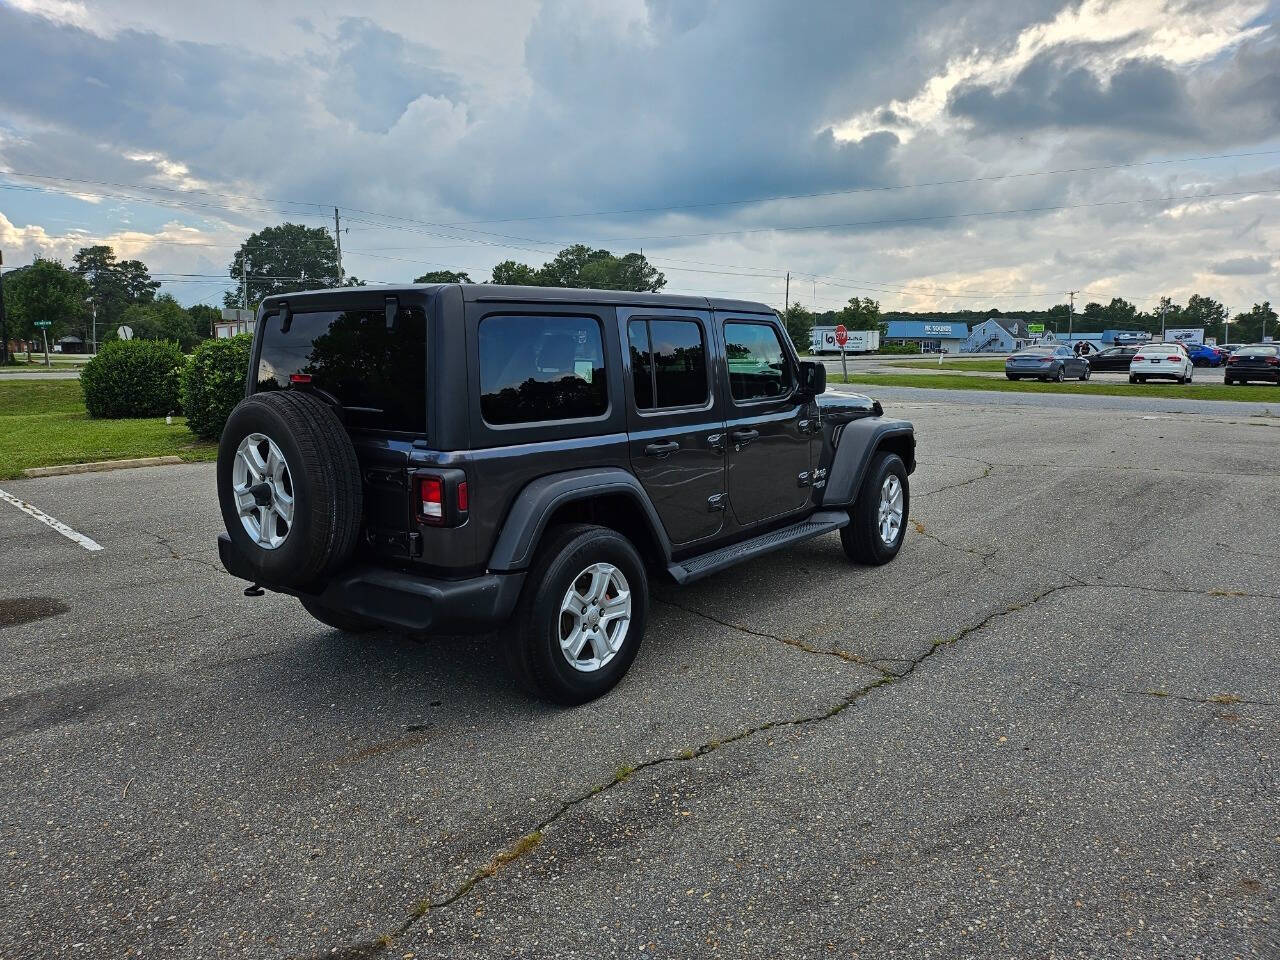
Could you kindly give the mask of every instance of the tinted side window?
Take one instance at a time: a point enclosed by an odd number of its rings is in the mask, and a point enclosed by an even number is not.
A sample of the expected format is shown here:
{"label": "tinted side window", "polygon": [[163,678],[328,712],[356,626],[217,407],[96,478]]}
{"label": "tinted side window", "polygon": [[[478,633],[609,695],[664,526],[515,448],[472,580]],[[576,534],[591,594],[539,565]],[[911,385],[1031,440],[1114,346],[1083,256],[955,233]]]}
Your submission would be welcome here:
{"label": "tinted side window", "polygon": [[726,323],[724,328],[731,394],[735,400],[749,400],[782,396],[792,389],[791,372],[782,344],[773,327],[759,323]]}
{"label": "tinted side window", "polygon": [[635,404],[638,409],[651,409],[654,405],[654,397],[652,377],[651,358],[647,322],[642,320],[631,320],[628,325]]}
{"label": "tinted side window", "polygon": [[489,316],[478,325],[481,409],[485,421],[499,425],[597,417],[607,412],[608,403],[600,322],[592,317],[517,316]]}
{"label": "tinted side window", "polygon": [[309,377],[311,386],[331,394],[342,404],[350,427],[423,433],[425,429],[426,411],[425,313],[419,308],[401,308],[394,331],[387,327],[385,310],[304,312],[293,314],[288,332],[283,331],[280,316],[265,317],[257,379],[257,390],[289,389],[291,376]]}
{"label": "tinted side window", "polygon": [[[701,325],[691,320],[632,320],[629,326],[637,408],[643,409],[701,405],[706,403],[709,394],[705,347]],[[641,382],[647,377],[649,382]]]}

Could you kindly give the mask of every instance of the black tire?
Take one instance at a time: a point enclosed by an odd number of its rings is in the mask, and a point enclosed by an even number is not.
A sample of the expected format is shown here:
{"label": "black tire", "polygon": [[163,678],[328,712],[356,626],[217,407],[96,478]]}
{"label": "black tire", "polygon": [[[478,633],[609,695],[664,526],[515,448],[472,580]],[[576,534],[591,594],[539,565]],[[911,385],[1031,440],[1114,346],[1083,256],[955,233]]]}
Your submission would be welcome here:
{"label": "black tire", "polygon": [[1011,381],[1016,381],[1020,379],[1019,377],[1011,374],[1006,373],[1006,378]]}
{"label": "black tire", "polygon": [[1091,375],[1091,368],[1088,366],[1086,366],[1080,378],[1082,382],[1090,380]]}
{"label": "black tire", "polygon": [[302,606],[313,618],[326,625],[340,631],[356,634],[369,632],[381,629],[379,624],[358,615],[326,608],[311,600],[301,599]]}
{"label": "black tire", "polygon": [[[899,553],[909,519],[910,494],[908,474],[901,458],[896,454],[882,451],[876,454],[869,465],[857,498],[850,512],[850,523],[840,530],[841,543],[847,557],[855,563],[866,565],[882,565],[892,560]],[[880,535],[879,524],[880,495],[883,484],[890,474],[897,476],[902,486],[903,512],[901,524],[892,543],[886,544]]]}
{"label": "black tire", "polygon": [[[233,543],[255,573],[258,582],[284,586],[308,586],[316,583],[350,559],[359,535],[362,512],[361,478],[354,448],[341,422],[331,408],[315,397],[297,390],[258,393],[240,402],[231,413],[220,440],[216,484],[224,523]],[[240,442],[253,433],[260,433],[277,445],[286,462],[294,500],[294,516],[283,542],[274,549],[266,549],[250,536],[241,521],[232,487],[233,468]]]}
{"label": "black tire", "polygon": [[1228,377],[1224,377],[1224,385],[1233,385],[1237,382],[1232,378]]}
{"label": "black tire", "polygon": [[1065,378],[1065,364],[1058,366],[1053,378],[1055,382],[1062,383]]}
{"label": "black tire", "polygon": [[[577,705],[596,699],[617,684],[626,673],[639,650],[647,621],[648,583],[644,563],[630,540],[610,528],[587,524],[575,524],[547,530],[525,582],[513,626],[505,645],[507,663],[514,680],[533,696],[564,705]],[[631,596],[631,619],[620,649],[602,666],[589,672],[573,667],[560,647],[561,605],[572,584],[591,564],[604,562],[614,565],[625,577]]]}

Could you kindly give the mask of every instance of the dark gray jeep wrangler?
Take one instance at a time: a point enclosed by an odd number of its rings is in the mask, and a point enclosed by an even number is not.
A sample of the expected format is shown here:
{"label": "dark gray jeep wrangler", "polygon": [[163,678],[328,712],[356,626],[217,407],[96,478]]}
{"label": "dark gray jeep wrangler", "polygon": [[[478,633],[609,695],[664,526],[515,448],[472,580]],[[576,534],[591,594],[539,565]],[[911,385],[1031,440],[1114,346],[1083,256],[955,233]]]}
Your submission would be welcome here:
{"label": "dark gray jeep wrangler", "polygon": [[483,285],[343,289],[270,297],[259,309],[245,399],[233,410],[221,439],[216,482],[226,528],[217,545],[227,571],[258,586],[293,595],[318,620],[347,632],[387,627],[418,633],[507,628],[498,633],[515,677],[534,694],[563,703],[582,703],[611,689],[634,661],[645,627],[651,576],[687,583],[764,553],[836,530],[851,561],[881,565],[897,555],[906,529],[915,442],[911,423],[884,418],[879,403],[858,395],[825,396],[825,367],[799,360],[775,312],[762,304],[700,297]]}

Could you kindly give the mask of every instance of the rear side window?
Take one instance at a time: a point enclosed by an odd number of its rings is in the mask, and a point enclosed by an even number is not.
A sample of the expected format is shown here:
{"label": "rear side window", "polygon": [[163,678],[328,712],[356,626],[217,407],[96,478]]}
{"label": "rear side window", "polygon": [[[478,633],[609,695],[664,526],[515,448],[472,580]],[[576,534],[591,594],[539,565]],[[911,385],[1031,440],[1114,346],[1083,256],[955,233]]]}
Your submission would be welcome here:
{"label": "rear side window", "polygon": [[352,428],[424,433],[426,420],[426,322],[422,309],[401,307],[394,330],[388,329],[385,310],[304,312],[293,314],[287,333],[279,316],[265,317],[256,387],[260,391],[290,388],[291,376],[308,377],[310,386],[334,396],[343,407],[347,422]]}
{"label": "rear side window", "polygon": [[792,390],[791,370],[780,339],[772,326],[760,323],[726,323],[724,327],[729,377],[732,397],[737,401],[752,400],[784,396]]}
{"label": "rear side window", "polygon": [[709,396],[705,345],[702,326],[694,321],[655,319],[629,321],[629,334],[635,402],[638,409],[649,409],[705,405]]}
{"label": "rear side window", "polygon": [[488,316],[478,324],[481,410],[486,423],[504,425],[598,417],[606,413],[608,408],[601,326],[595,317],[527,316]]}

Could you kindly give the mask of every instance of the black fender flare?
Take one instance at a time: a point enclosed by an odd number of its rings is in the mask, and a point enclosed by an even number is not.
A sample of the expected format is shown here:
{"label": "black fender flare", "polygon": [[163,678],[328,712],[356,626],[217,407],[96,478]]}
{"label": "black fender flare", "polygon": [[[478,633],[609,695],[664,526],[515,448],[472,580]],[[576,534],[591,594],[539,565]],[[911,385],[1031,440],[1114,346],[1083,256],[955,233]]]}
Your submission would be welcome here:
{"label": "black fender flare", "polygon": [[915,441],[913,424],[903,420],[886,420],[879,418],[863,418],[843,425],[836,446],[822,501],[822,507],[847,507],[855,501],[873,454],[887,441],[894,438],[907,437],[912,455],[903,458],[909,474],[915,470]]}
{"label": "black fender flare", "polygon": [[545,476],[532,481],[523,488],[514,501],[493,549],[488,566],[491,571],[509,571],[527,568],[549,521],[557,509],[571,502],[603,496],[622,495],[634,501],[647,521],[651,533],[663,552],[663,560],[670,561],[672,548],[656,509],[643,487],[633,474],[617,467],[569,471]]}

